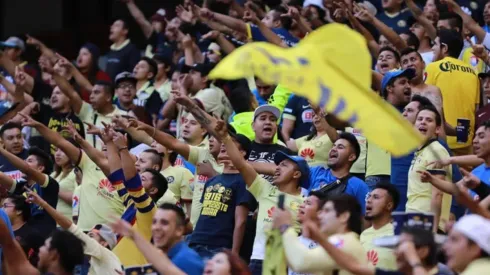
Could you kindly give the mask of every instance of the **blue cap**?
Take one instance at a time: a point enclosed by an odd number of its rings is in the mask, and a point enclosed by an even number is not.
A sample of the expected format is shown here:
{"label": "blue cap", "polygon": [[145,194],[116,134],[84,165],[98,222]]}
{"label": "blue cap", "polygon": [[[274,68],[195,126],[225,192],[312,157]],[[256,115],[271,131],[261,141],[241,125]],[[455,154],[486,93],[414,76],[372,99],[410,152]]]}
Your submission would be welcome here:
{"label": "blue cap", "polygon": [[415,70],[410,68],[409,69],[401,70],[395,70],[387,72],[384,76],[382,80],[381,86],[381,89],[383,95],[386,88],[386,87],[391,80],[400,77],[407,77],[409,80],[415,77]]}
{"label": "blue cap", "polygon": [[304,158],[303,158],[299,156],[294,156],[288,155],[281,151],[277,151],[274,158],[275,165],[279,165],[283,160],[288,159],[292,161],[297,164],[301,173],[300,184],[300,186],[304,188],[308,188],[309,184],[310,176],[309,177],[310,171],[309,167],[308,165]]}

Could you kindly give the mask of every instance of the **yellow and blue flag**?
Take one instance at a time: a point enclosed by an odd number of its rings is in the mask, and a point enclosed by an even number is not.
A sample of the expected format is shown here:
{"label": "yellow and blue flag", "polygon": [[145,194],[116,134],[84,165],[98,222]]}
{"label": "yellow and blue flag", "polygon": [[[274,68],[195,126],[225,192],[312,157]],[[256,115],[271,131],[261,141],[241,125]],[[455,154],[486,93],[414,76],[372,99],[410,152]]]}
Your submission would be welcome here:
{"label": "yellow and blue flag", "polygon": [[271,84],[279,84],[296,94],[305,97],[340,119],[348,122],[356,128],[361,130],[367,139],[396,156],[404,155],[412,151],[422,143],[423,138],[412,126],[409,122],[402,117],[397,110],[371,90],[371,58],[364,39],[361,35],[344,25],[332,23],[322,27],[310,34],[295,47],[286,49],[264,42],[250,43],[237,49],[219,63],[209,75],[209,77],[229,80],[249,77],[254,75]]}

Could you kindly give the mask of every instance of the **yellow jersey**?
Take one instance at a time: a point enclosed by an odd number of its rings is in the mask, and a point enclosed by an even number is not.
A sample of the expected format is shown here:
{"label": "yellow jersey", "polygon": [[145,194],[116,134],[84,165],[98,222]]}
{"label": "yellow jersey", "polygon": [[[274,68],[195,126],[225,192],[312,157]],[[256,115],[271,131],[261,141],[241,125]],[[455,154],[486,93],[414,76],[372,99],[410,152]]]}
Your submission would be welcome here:
{"label": "yellow jersey", "polygon": [[[437,160],[450,158],[450,156],[446,149],[436,140],[429,141],[429,142],[416,152],[411,164],[408,176],[407,198],[406,211],[423,212],[431,212],[432,185],[429,183],[421,181],[420,174],[416,171],[425,171],[429,169],[433,170],[437,170],[445,174],[445,180],[451,182],[452,180],[452,168],[450,165],[440,169],[434,169],[427,164]],[[445,225],[449,220],[452,197],[450,194],[444,193],[442,201],[439,228],[443,231],[445,231]]]}
{"label": "yellow jersey", "polygon": [[295,140],[296,145],[298,149],[298,155],[304,158],[307,162],[310,167],[315,166],[321,165],[325,166],[327,163],[330,150],[332,148],[333,144],[327,134],[325,134],[319,137],[315,136],[311,140],[307,140],[306,136]]}
{"label": "yellow jersey", "polygon": [[434,85],[440,88],[443,99],[443,106],[445,119],[451,126],[455,127],[459,118],[470,120],[470,126],[468,140],[466,143],[457,143],[456,137],[448,136],[447,139],[448,144],[451,149],[464,148],[470,146],[473,138],[475,123],[475,117],[476,105],[480,103],[480,88],[478,76],[471,66],[460,60],[450,57],[429,64],[426,68],[426,84]]}
{"label": "yellow jersey", "polygon": [[363,247],[367,254],[367,257],[370,263],[377,268],[380,268],[384,270],[397,270],[396,258],[392,249],[376,246],[373,244],[374,239],[381,237],[390,236],[394,236],[394,227],[392,223],[388,223],[377,230],[372,227],[370,227],[362,232],[360,236],[360,241]]}

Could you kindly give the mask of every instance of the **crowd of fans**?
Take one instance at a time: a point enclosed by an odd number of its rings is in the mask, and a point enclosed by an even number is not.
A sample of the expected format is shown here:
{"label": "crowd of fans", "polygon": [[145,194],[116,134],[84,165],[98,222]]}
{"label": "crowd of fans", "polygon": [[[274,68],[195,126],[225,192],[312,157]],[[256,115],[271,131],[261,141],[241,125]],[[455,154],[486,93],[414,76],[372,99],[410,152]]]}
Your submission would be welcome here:
{"label": "crowd of fans", "polygon": [[[481,275],[490,273],[490,125],[490,74],[487,69],[490,64],[490,2],[463,0],[359,0],[206,0],[202,3],[188,0],[176,7],[173,19],[163,8],[147,19],[134,0],[121,0],[141,29],[129,31],[126,19],[114,20],[108,38],[114,44],[103,54],[97,45],[86,42],[73,62],[31,35],[12,37],[0,43],[0,189],[0,244],[3,251],[0,274],[216,274],[220,275],[269,274],[452,274]],[[362,35],[373,58],[372,75],[373,96],[379,96],[394,107],[424,138],[424,143],[406,156],[394,156],[363,136],[363,131],[342,121],[284,87],[262,81],[259,77],[229,81],[208,79],[208,75],[224,57],[248,42],[263,41],[285,48],[293,47],[311,32],[328,24],[346,24]],[[129,40],[134,31],[142,31],[148,43],[145,49],[138,48]],[[24,60],[24,53],[29,46],[39,50],[39,60]]]}

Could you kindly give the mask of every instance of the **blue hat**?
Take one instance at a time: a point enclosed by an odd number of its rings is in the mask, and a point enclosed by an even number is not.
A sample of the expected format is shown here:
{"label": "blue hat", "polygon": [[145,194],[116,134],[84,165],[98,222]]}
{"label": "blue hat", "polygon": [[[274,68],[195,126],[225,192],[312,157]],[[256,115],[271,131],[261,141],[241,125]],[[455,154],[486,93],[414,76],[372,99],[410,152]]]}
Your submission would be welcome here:
{"label": "blue hat", "polygon": [[384,76],[382,80],[381,87],[382,94],[384,94],[386,87],[390,81],[396,78],[401,77],[406,77],[409,79],[413,79],[411,78],[415,77],[415,70],[410,68],[411,69],[399,70],[395,70],[387,72]]}
{"label": "blue hat", "polygon": [[275,165],[279,165],[279,163],[286,159],[288,159],[292,161],[297,164],[301,173],[300,184],[301,187],[306,188],[309,186],[310,175],[310,170],[308,165],[304,158],[303,158],[299,156],[294,156],[288,155],[281,151],[277,151],[274,158]]}

